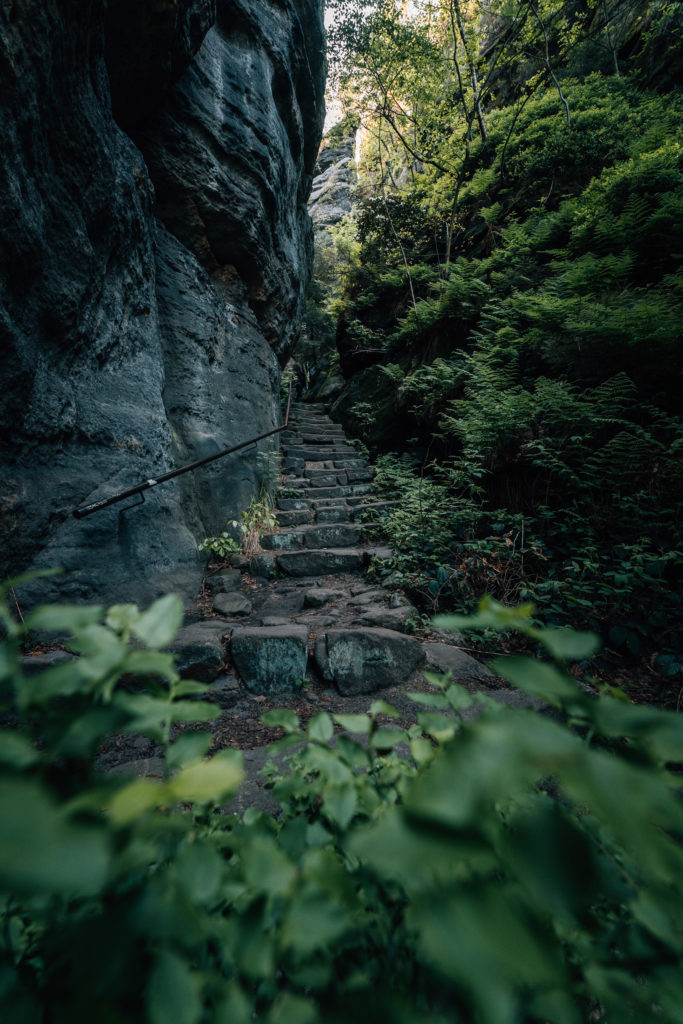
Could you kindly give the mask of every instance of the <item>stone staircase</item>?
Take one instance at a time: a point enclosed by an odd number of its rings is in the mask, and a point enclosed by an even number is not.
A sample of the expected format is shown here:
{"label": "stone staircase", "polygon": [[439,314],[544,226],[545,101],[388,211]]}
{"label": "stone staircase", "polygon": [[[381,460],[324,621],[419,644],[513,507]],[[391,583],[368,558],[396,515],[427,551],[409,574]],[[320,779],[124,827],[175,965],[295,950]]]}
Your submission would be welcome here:
{"label": "stone staircase", "polygon": [[[366,711],[371,701],[366,695],[380,690],[399,716],[397,724],[413,724],[420,709],[408,695],[410,691],[433,691],[423,671],[451,672],[456,682],[503,703],[524,706],[534,703],[523,695],[501,688],[487,668],[457,647],[463,638],[423,630],[417,610],[401,591],[382,586],[367,574],[373,559],[391,558],[391,550],[378,540],[382,514],[391,505],[373,494],[371,469],[348,442],[342,429],[331,421],[322,405],[297,404],[292,407],[289,427],[282,435],[283,484],[277,512],[279,530],[262,538],[263,551],[246,562],[212,572],[206,578],[201,612],[183,626],[171,648],[182,675],[211,682],[208,699],[220,705],[222,714],[212,725],[213,745],[243,747],[248,780],[232,810],[255,806],[276,810],[258,773],[268,759],[266,744],[274,739],[274,730],[260,724],[261,713],[272,708],[293,707],[304,722],[322,709],[331,713]],[[160,771],[159,752],[150,741],[116,736],[111,749],[100,757],[100,768],[150,774]],[[475,703],[466,713],[468,718],[482,708]]]}
{"label": "stone staircase", "polygon": [[373,528],[363,523],[363,518],[386,507],[391,503],[380,501],[372,495],[372,472],[348,442],[342,428],[330,420],[322,405],[296,405],[292,407],[289,427],[282,435],[283,494],[278,503],[277,516],[281,530],[262,538],[262,547],[273,554],[271,562],[266,558],[256,562],[256,569],[275,568],[292,577],[307,578],[336,573],[352,572],[369,563],[370,558],[390,558],[391,549],[367,542]]}
{"label": "stone staircase", "polygon": [[[363,520],[378,516],[390,503],[379,500],[372,492],[373,472],[348,441],[341,427],[331,421],[322,405],[296,404],[292,406],[288,429],[282,433],[282,488],[277,510],[279,530],[262,538],[263,553],[250,560],[250,574],[261,579],[277,574],[280,579],[266,586],[267,596],[251,587],[252,607],[243,624],[233,626],[229,654],[248,691],[270,695],[297,691],[305,677],[333,684],[341,695],[366,693],[411,677],[426,659],[420,641],[403,633],[409,619],[418,617],[416,609],[406,600],[368,581],[363,571],[374,561],[391,558],[391,548],[377,542],[378,523]],[[282,616],[263,614],[278,608]]]}

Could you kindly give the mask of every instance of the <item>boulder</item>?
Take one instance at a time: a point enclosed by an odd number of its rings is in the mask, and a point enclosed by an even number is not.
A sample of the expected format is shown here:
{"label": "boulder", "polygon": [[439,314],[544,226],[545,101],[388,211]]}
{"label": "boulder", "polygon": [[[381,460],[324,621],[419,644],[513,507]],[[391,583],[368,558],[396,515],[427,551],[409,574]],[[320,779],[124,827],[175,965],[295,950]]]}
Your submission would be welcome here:
{"label": "boulder", "polygon": [[376,601],[381,601],[386,595],[385,591],[378,589],[373,589],[359,592],[348,602],[351,607],[358,607],[370,604]]}
{"label": "boulder", "polygon": [[303,534],[292,532],[280,532],[278,533],[266,534],[261,537],[261,546],[265,549],[271,551],[287,551],[300,549],[303,545]]}
{"label": "boulder", "polygon": [[349,521],[349,515],[347,510],[344,506],[320,507],[315,514],[316,521],[321,524],[338,523],[344,523]]}
{"label": "boulder", "polygon": [[241,593],[234,592],[232,593],[218,593],[214,599],[213,609],[221,614],[228,616],[239,616],[252,614],[252,603]]}
{"label": "boulder", "polygon": [[345,597],[345,591],[323,588],[314,588],[307,592],[304,599],[304,606],[310,608],[319,608],[331,601]]}
{"label": "boulder", "polygon": [[414,618],[417,613],[415,608],[411,606],[405,606],[393,609],[382,606],[377,606],[365,612],[356,620],[362,625],[403,631],[408,621]]}
{"label": "boulder", "polygon": [[181,676],[211,682],[222,672],[224,660],[222,637],[225,632],[225,624],[214,621],[191,624],[181,628],[169,648],[170,652],[175,655],[176,666]]}
{"label": "boulder", "polygon": [[205,584],[208,590],[212,593],[228,592],[239,589],[242,582],[241,571],[234,569],[210,576],[205,579]]}
{"label": "boulder", "polygon": [[303,626],[288,625],[271,627],[250,627],[234,630],[231,643],[231,654],[238,671],[248,689],[253,693],[270,695],[296,691],[305,675],[308,657],[308,630]]}
{"label": "boulder", "polygon": [[341,523],[309,528],[305,531],[305,543],[307,548],[313,549],[354,547],[359,543],[361,535],[359,528],[350,524]]}
{"label": "boulder", "polygon": [[382,628],[361,628],[329,630],[318,638],[315,645],[315,660],[325,680],[334,682],[341,694],[345,696],[372,692],[390,686],[409,681],[414,672],[426,659],[419,640]]}
{"label": "boulder", "polygon": [[215,679],[207,693],[207,697],[223,709],[229,709],[239,700],[240,694],[240,687],[238,679],[233,675],[224,674]]}
{"label": "boulder", "polygon": [[277,564],[286,574],[295,577],[322,576],[337,572],[341,573],[353,571],[359,568],[363,562],[363,552],[357,549],[348,549],[332,550],[305,550],[294,552],[285,552],[277,556]]}
{"label": "boulder", "polygon": [[258,553],[252,557],[249,566],[250,573],[254,576],[267,578],[275,574],[276,568],[276,561],[273,555],[262,553]]}
{"label": "boulder", "polygon": [[451,672],[455,682],[460,683],[468,682],[489,685],[495,677],[483,664],[455,647],[444,643],[427,642],[422,645],[429,669],[442,673]]}

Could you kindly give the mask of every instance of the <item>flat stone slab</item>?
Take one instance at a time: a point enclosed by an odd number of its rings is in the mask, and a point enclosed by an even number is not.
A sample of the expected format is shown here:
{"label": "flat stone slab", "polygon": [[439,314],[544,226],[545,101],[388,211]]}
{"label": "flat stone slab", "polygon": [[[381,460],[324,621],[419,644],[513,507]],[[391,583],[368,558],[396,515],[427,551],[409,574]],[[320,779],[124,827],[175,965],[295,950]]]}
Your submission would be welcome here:
{"label": "flat stone slab", "polygon": [[356,547],[361,539],[361,530],[356,526],[349,524],[330,524],[306,529],[304,533],[306,547],[312,549]]}
{"label": "flat stone slab", "polygon": [[310,486],[312,495],[320,488],[326,488],[335,487],[340,483],[346,483],[346,480],[340,481],[336,474],[331,474],[326,473],[310,477]]}
{"label": "flat stone slab", "polygon": [[259,553],[252,557],[249,564],[249,570],[253,576],[268,578],[276,572],[276,560],[273,554]]}
{"label": "flat stone slab", "polygon": [[289,512],[310,510],[310,501],[306,498],[283,498],[279,500],[278,506],[278,510],[276,514],[279,520],[280,510]]}
{"label": "flat stone slab", "polygon": [[212,593],[230,592],[240,588],[242,579],[240,570],[233,569],[214,575],[206,577],[205,582],[207,589]]}
{"label": "flat stone slab", "polygon": [[282,532],[263,535],[261,538],[261,546],[265,549],[271,551],[289,551],[299,549],[303,547],[304,539],[304,535],[301,533],[281,531]]}
{"label": "flat stone slab", "polygon": [[344,523],[349,521],[349,513],[344,505],[338,505],[340,506],[324,507],[319,508],[315,514],[315,521],[320,524],[339,523]]}
{"label": "flat stone slab", "polygon": [[344,573],[356,570],[362,566],[364,558],[364,552],[358,549],[348,548],[349,549],[306,550],[286,552],[277,555],[277,566],[288,575],[294,577],[321,576],[339,572]]}
{"label": "flat stone slab", "polygon": [[306,509],[287,511],[277,511],[277,518],[281,527],[290,527],[312,523],[317,518],[314,512],[307,508]]}
{"label": "flat stone slab", "polygon": [[311,462],[325,460],[336,461],[355,455],[355,449],[348,447],[331,446],[309,447],[289,445],[284,445],[285,454],[287,458],[301,459]]}
{"label": "flat stone slab", "polygon": [[[359,607],[383,600],[387,595],[386,591],[379,589],[367,589],[356,593],[348,602],[350,607]],[[358,588],[352,588],[352,592]]]}
{"label": "flat stone slab", "polygon": [[227,709],[233,706],[240,699],[240,688],[239,683],[235,676],[225,675],[220,675],[212,684],[210,689],[207,693],[207,697],[211,697],[214,703],[223,709]]}
{"label": "flat stone slab", "polygon": [[483,664],[455,647],[444,643],[432,642],[427,642],[422,645],[429,670],[442,673],[451,672],[455,682],[471,682],[489,685],[495,677]]}
{"label": "flat stone slab", "polygon": [[246,686],[252,693],[268,695],[296,691],[305,677],[308,657],[308,631],[305,626],[288,625],[269,627],[247,627],[233,630],[231,642],[231,654],[238,671]]}
{"label": "flat stone slab", "polygon": [[331,601],[343,598],[345,594],[344,590],[315,587],[306,592],[304,600],[304,606],[310,608],[316,608],[321,607]]}
{"label": "flat stone slab", "polygon": [[218,621],[191,624],[183,627],[178,632],[173,642],[168,649],[175,657],[176,666],[181,676],[202,681],[213,681],[223,670],[224,657],[222,641],[222,637],[226,630],[225,624]]}
{"label": "flat stone slab", "polygon": [[379,606],[371,608],[364,612],[356,621],[363,626],[377,627],[402,631],[406,628],[408,621],[414,618],[417,613],[414,607],[408,605],[394,608]]}
{"label": "flat stone slab", "polygon": [[373,692],[386,687],[409,681],[416,669],[424,663],[425,655],[418,640],[390,630],[379,628],[332,629],[318,637],[315,646],[315,660],[325,680],[334,682],[342,696]]}
{"label": "flat stone slab", "polygon": [[242,594],[237,592],[231,593],[220,593],[215,596],[213,603],[213,610],[227,616],[234,616],[249,615],[253,611],[251,602]]}

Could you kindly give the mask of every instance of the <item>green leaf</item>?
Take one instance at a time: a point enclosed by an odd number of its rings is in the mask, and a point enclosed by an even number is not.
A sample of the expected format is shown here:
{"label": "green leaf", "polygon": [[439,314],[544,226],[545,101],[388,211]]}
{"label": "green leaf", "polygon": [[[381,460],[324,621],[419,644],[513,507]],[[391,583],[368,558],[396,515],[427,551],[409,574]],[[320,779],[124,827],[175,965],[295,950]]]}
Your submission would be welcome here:
{"label": "green leaf", "polygon": [[208,684],[190,680],[179,680],[173,687],[173,692],[175,697],[180,697],[184,696],[206,694],[209,689]]}
{"label": "green leaf", "polygon": [[372,722],[369,716],[365,714],[336,714],[332,717],[343,729],[356,734],[366,734],[370,732]]}
{"label": "green leaf", "polygon": [[332,738],[334,729],[332,720],[328,714],[323,712],[311,718],[308,728],[308,734],[311,739],[323,742],[327,742]]}
{"label": "green leaf", "polygon": [[336,750],[341,757],[354,768],[367,768],[369,761],[367,750],[362,746],[348,737],[342,734],[337,738],[336,745]]}
{"label": "green leaf", "polygon": [[242,754],[239,750],[226,749],[219,752],[209,760],[184,768],[167,785],[172,800],[202,803],[223,801],[234,795],[243,779]]}
{"label": "green leaf", "polygon": [[106,615],[105,623],[109,628],[118,633],[122,633],[130,630],[133,624],[139,620],[141,614],[137,605],[133,604],[120,604],[109,607]]}
{"label": "green leaf", "polygon": [[86,626],[99,622],[102,618],[104,613],[104,606],[56,605],[40,606],[27,616],[25,622],[29,630],[75,634]]}
{"label": "green leaf", "polygon": [[220,708],[215,705],[200,701],[175,701],[170,704],[171,716],[171,721],[176,722],[193,723],[213,721],[221,715]]}
{"label": "green leaf", "polygon": [[379,699],[372,702],[370,709],[370,714],[373,716],[384,715],[395,718],[400,718],[400,712],[395,709],[392,705],[381,699]]}
{"label": "green leaf", "polygon": [[211,745],[211,736],[208,732],[192,731],[181,734],[169,747],[167,753],[167,761],[169,768],[181,767],[191,762],[198,761],[205,757]]}
{"label": "green leaf", "polygon": [[412,757],[418,765],[425,765],[431,761],[435,753],[435,749],[432,744],[428,739],[421,737],[415,737],[410,740],[410,748]]}
{"label": "green leaf", "polygon": [[342,829],[346,829],[350,823],[356,810],[357,802],[357,792],[352,782],[344,782],[340,783],[331,783],[325,786],[323,793],[323,803],[322,808],[324,813],[330,821],[336,824]]}
{"label": "green leaf", "polygon": [[408,737],[405,731],[401,729],[391,728],[379,728],[371,737],[371,745],[374,749],[381,750],[391,749],[400,743],[404,743],[408,741]]}
{"label": "green leaf", "polygon": [[446,691],[446,695],[448,702],[453,709],[459,711],[468,709],[472,705],[473,701],[472,695],[462,686],[453,683]]}
{"label": "green leaf", "polygon": [[184,843],[173,862],[173,874],[193,905],[208,905],[219,896],[223,874],[224,862],[216,848],[207,842]]}
{"label": "green leaf", "polygon": [[17,770],[21,770],[29,767],[37,762],[40,756],[27,737],[13,731],[2,731],[0,735],[0,764],[6,765]]}
{"label": "green leaf", "polygon": [[524,691],[539,697],[556,706],[560,706],[566,700],[577,702],[578,704],[585,703],[587,699],[581,692],[573,679],[554,666],[536,659],[520,655],[509,655],[495,659],[491,664],[492,670]]}
{"label": "green leaf", "polygon": [[193,1024],[197,1024],[202,1014],[201,975],[191,971],[186,960],[165,949],[157,955],[156,964],[150,976],[147,988],[147,1005],[150,1024]]}
{"label": "green leaf", "polygon": [[455,720],[444,715],[432,712],[420,712],[417,716],[417,720],[422,729],[440,743],[448,741],[455,735],[458,725]]}
{"label": "green leaf", "polygon": [[290,888],[296,876],[296,869],[272,838],[261,835],[256,835],[248,847],[248,856],[244,861],[244,871],[245,877],[250,886],[258,892],[274,896],[284,895]]}
{"label": "green leaf", "polygon": [[342,906],[319,893],[310,893],[301,896],[291,904],[283,922],[282,941],[285,948],[291,948],[302,954],[307,955],[318,949],[327,947],[340,938],[350,925],[349,915]]}
{"label": "green leaf", "polygon": [[299,728],[299,718],[294,712],[288,709],[274,709],[263,714],[260,719],[263,724],[270,727],[279,727],[284,729],[286,733],[291,733]]}
{"label": "green leaf", "polygon": [[238,983],[233,981],[225,985],[216,1004],[214,1019],[214,1024],[252,1024],[253,1016],[253,1008],[251,1003],[240,987]]}
{"label": "green leaf", "polygon": [[319,1018],[316,1006],[312,999],[286,992],[279,996],[267,1017],[267,1024],[314,1024]]}
{"label": "green leaf", "polygon": [[443,694],[437,694],[414,692],[408,691],[405,695],[415,702],[431,707],[444,708],[449,706],[449,702]]}
{"label": "green leaf", "polygon": [[0,845],[0,891],[24,894],[32,898],[39,894],[90,895],[99,891],[105,884],[110,867],[110,853],[108,839],[103,828],[72,823],[48,793],[37,781],[20,778],[0,780],[0,820],[2,824],[2,841]]}
{"label": "green leaf", "polygon": [[159,649],[166,646],[172,642],[181,624],[183,616],[183,608],[181,599],[176,594],[168,594],[153,603],[146,612],[141,615],[138,621],[131,624],[131,630],[134,635],[147,646],[153,649]]}
{"label": "green leaf", "polygon": [[567,628],[545,628],[537,631],[537,638],[554,658],[572,660],[581,660],[589,658],[600,649],[600,639],[597,634],[589,632],[580,632]]}
{"label": "green leaf", "polygon": [[469,616],[447,615],[437,616],[432,623],[435,628],[447,631],[458,631],[464,629],[482,629],[491,628],[502,631],[516,629],[526,633],[533,628],[532,619],[535,607],[530,603],[511,608],[501,604],[490,597],[484,597],[480,602],[478,611],[475,615]]}
{"label": "green leaf", "polygon": [[148,811],[165,804],[168,792],[162,782],[146,778],[136,779],[119,789],[109,801],[109,815],[113,823],[117,825],[126,825],[135,821]]}

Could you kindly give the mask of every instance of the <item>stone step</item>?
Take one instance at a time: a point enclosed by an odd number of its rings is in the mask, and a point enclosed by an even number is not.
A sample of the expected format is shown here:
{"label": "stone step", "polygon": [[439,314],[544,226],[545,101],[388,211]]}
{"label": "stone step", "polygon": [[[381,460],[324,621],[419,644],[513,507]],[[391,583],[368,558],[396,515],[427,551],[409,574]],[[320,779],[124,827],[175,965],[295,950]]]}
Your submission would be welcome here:
{"label": "stone step", "polygon": [[294,498],[290,497],[280,499],[279,504],[279,509],[285,512],[294,511],[300,511],[306,509],[310,509],[314,510],[319,507],[340,506],[345,508],[347,499],[343,497],[327,498],[314,498],[306,496]]}
{"label": "stone step", "polygon": [[284,497],[279,499],[278,506],[276,510],[276,515],[279,520],[280,514],[286,512],[292,512],[306,510],[310,510],[310,503],[309,499],[301,497]]}
{"label": "stone step", "polygon": [[315,518],[316,523],[345,523],[350,521],[350,517],[348,508],[345,504],[340,506],[319,507],[315,512],[311,511],[311,513]]}
{"label": "stone step", "polygon": [[[306,486],[301,487],[301,490],[321,498],[362,496],[370,492],[371,488],[371,484],[367,483],[360,483],[358,484],[353,484],[325,487],[310,488]],[[304,496],[303,494],[298,496]]]}
{"label": "stone step", "polygon": [[294,445],[283,445],[283,451],[286,459],[302,459],[306,461],[319,461],[323,460],[336,461],[341,461],[349,457],[353,457],[357,454],[353,448],[349,446],[345,447],[335,447],[324,445],[317,447]]}
{"label": "stone step", "polygon": [[295,578],[326,576],[335,573],[345,573],[358,570],[373,557],[388,559],[392,554],[391,549],[384,547],[367,547],[363,548],[349,548],[310,550],[306,549],[279,553],[276,557],[277,566],[286,574]]}
{"label": "stone step", "polygon": [[325,548],[342,548],[355,547],[360,544],[364,529],[363,525],[353,525],[349,523],[334,524],[330,523],[317,526],[301,525],[286,531],[282,529],[276,533],[264,535],[261,539],[261,545],[264,549],[272,551],[290,551],[304,548],[317,550]]}
{"label": "stone step", "polygon": [[315,551],[303,550],[278,554],[276,561],[278,568],[289,576],[300,578],[314,576],[325,576],[335,573],[345,573],[360,569],[364,561],[364,553],[358,549],[341,549],[336,551],[327,549]]}
{"label": "stone step", "polygon": [[268,695],[296,691],[305,677],[308,659],[308,631],[305,626],[288,625],[269,627],[247,627],[234,630],[231,638],[230,653],[237,669],[247,688],[254,693]]}
{"label": "stone step", "polygon": [[301,444],[308,445],[334,444],[340,442],[344,445],[348,443],[346,436],[340,432],[331,432],[315,431],[317,432],[301,433]]}
{"label": "stone step", "polygon": [[367,693],[389,686],[408,681],[412,675],[425,661],[425,656],[421,643],[416,639],[388,629],[366,627],[351,629],[335,629],[319,635],[316,641],[314,658],[324,679],[335,684],[341,694],[348,695]]}
{"label": "stone step", "polygon": [[316,515],[312,510],[308,509],[299,509],[288,511],[283,511],[277,510],[276,515],[278,522],[281,527],[291,527],[304,524],[311,524],[317,519]]}
{"label": "stone step", "polygon": [[335,472],[321,471],[319,474],[314,471],[305,471],[304,479],[308,479],[310,488],[315,489],[322,487],[327,487],[340,485],[344,485],[350,482],[345,472]]}

